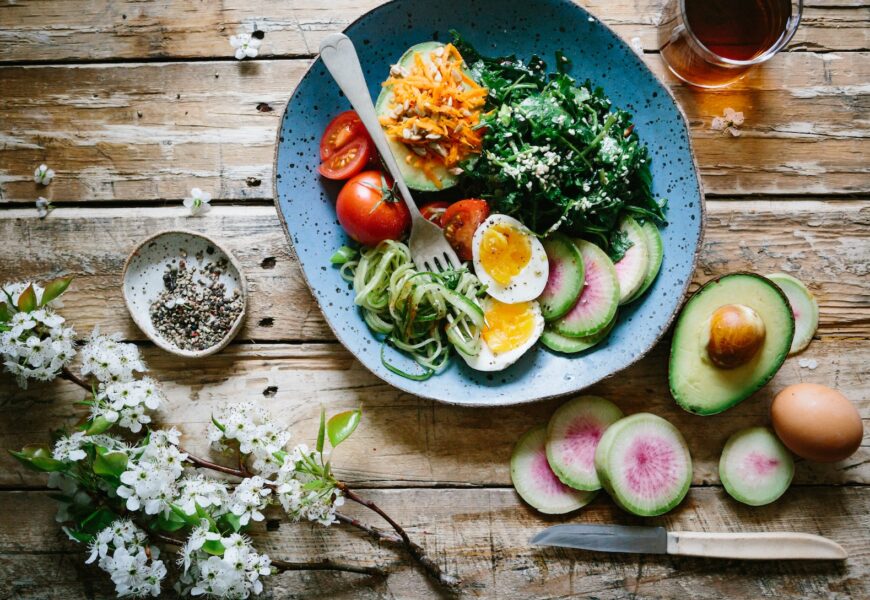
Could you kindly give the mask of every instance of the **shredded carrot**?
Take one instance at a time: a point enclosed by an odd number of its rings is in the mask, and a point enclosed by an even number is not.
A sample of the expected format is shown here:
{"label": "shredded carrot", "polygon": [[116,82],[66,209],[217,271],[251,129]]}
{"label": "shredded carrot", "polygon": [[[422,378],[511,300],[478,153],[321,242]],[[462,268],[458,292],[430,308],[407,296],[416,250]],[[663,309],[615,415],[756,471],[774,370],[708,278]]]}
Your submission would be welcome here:
{"label": "shredded carrot", "polygon": [[451,43],[432,51],[425,57],[419,52],[414,54],[412,65],[406,69],[395,67],[383,85],[393,93],[386,115],[380,116],[380,122],[389,137],[408,146],[412,153],[405,160],[420,170],[440,189],[441,185],[435,166],[453,169],[470,155],[480,153],[483,131],[476,128],[488,92],[463,71],[463,58]]}

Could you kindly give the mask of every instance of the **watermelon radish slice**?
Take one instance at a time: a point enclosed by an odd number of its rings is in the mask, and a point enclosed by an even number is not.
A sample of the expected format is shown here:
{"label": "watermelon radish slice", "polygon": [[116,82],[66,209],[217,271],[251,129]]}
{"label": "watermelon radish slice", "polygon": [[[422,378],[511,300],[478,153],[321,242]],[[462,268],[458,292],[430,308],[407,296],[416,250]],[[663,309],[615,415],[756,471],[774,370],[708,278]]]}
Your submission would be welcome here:
{"label": "watermelon radish slice", "polygon": [[738,501],[751,506],[759,506],[771,503],[778,499],[789,487],[794,474],[794,462],[790,453],[773,432],[768,427],[753,427],[739,431],[730,437],[724,447],[719,464],[720,479],[727,493]]}
{"label": "watermelon radish slice", "polygon": [[557,409],[550,419],[547,430],[546,453],[549,464],[553,471],[562,482],[575,489],[592,491],[601,489],[601,484],[597,475],[594,462],[595,452],[598,442],[608,427],[623,417],[622,411],[608,400],[594,396],[583,396],[568,402]]}
{"label": "watermelon radish slice", "polygon": [[650,252],[647,246],[646,235],[640,225],[631,217],[627,216],[622,218],[619,227],[619,232],[626,236],[631,245],[622,258],[614,265],[618,280],[620,293],[619,300],[620,305],[627,303],[640,289],[644,281],[650,261]]}
{"label": "watermelon radish slice", "polygon": [[538,300],[543,317],[547,321],[555,320],[563,316],[571,309],[578,299],[583,288],[584,280],[584,267],[580,251],[570,238],[555,232],[542,241],[549,263],[549,273],[546,287]]}
{"label": "watermelon radish slice", "polygon": [[557,333],[567,337],[578,338],[590,336],[597,333],[606,327],[615,315],[619,299],[619,286],[614,266],[605,252],[593,243],[583,240],[574,240],[580,251],[585,269],[585,281],[583,289],[577,301],[565,316],[552,323],[552,329]]}
{"label": "watermelon radish slice", "polygon": [[766,276],[772,281],[784,292],[789,301],[795,320],[795,332],[788,355],[793,355],[802,351],[808,346],[817,330],[819,318],[819,311],[817,301],[802,282],[790,275],[782,273],[776,273]]}
{"label": "watermelon radish slice", "polygon": [[583,352],[595,346],[605,340],[609,335],[617,320],[615,315],[610,323],[603,329],[597,333],[590,336],[579,338],[572,338],[564,336],[547,327],[544,331],[540,339],[543,345],[554,351],[563,353],[572,354]]}
{"label": "watermelon radish slice", "polygon": [[663,259],[663,242],[658,227],[651,221],[647,220],[641,226],[646,240],[646,244],[649,254],[649,258],[648,267],[644,278],[642,284],[639,289],[627,302],[633,302],[642,296],[649,288],[656,278],[660,270]]}
{"label": "watermelon radish slice", "polygon": [[511,478],[516,491],[524,501],[539,511],[546,514],[564,514],[581,508],[587,504],[595,497],[596,493],[573,490],[562,483],[552,471],[547,461],[545,445],[546,439],[546,427],[542,425],[530,430],[520,438],[515,447],[511,459]]}
{"label": "watermelon radish slice", "polygon": [[640,516],[654,516],[664,514],[680,503],[688,492],[692,477],[692,463],[688,448],[683,437],[677,429],[666,420],[648,413],[639,413],[621,420],[606,430],[596,450],[595,460],[596,470],[603,487],[624,510]]}

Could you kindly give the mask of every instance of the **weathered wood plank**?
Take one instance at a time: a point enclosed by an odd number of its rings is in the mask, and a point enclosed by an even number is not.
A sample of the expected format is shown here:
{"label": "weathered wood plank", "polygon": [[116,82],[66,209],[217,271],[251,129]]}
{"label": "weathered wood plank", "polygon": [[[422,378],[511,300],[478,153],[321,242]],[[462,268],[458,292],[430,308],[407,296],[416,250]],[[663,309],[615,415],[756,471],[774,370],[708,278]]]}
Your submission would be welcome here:
{"label": "weathered wood plank", "polygon": [[[41,3],[36,11],[31,3],[9,3],[0,8],[0,61],[136,60],[145,59],[232,57],[228,36],[240,31],[251,31],[256,27],[267,34],[261,51],[265,57],[291,57],[315,53],[321,39],[330,33],[342,30],[355,19],[383,2],[379,0],[335,0],[327,3],[315,0],[268,0],[254,4],[237,0],[216,3],[185,0],[170,2],[151,2],[95,0],[55,0]],[[864,2],[817,1],[806,3],[802,24],[789,48],[797,50],[864,50],[868,48],[868,18]],[[638,36],[647,52],[658,48],[656,28],[665,0],[581,0],[581,4],[613,28],[627,40]]]}
{"label": "weathered wood plank", "polygon": [[[183,445],[196,454],[209,453],[205,433],[212,413],[225,404],[249,399],[267,408],[294,433],[294,443],[313,443],[321,404],[331,413],[361,405],[366,416],[358,432],[342,447],[336,462],[340,476],[365,485],[510,485],[508,462],[513,445],[524,431],[547,420],[560,401],[551,401],[527,406],[480,409],[453,407],[414,398],[378,380],[338,344],[252,345],[235,345],[216,356],[187,362],[150,347],[144,351],[153,376],[164,383],[169,400],[160,417],[161,422],[178,426],[187,436]],[[685,435],[694,459],[694,481],[697,485],[718,483],[718,458],[725,441],[737,429],[769,423],[768,406],[775,393],[788,384],[804,381],[823,383],[836,387],[855,403],[865,420],[870,420],[870,392],[866,371],[866,341],[825,339],[813,342],[800,357],[817,360],[817,369],[800,368],[797,357],[791,357],[773,381],[755,396],[721,416],[699,417],[685,412],[672,401],[667,386],[667,343],[661,344],[652,354],[630,369],[588,390],[611,399],[627,413],[650,411],[672,421]],[[20,392],[6,375],[0,376],[0,397],[10,417],[0,423],[0,448],[17,449],[28,443],[46,442],[51,430],[71,426],[87,412],[71,403],[83,396],[81,390],[64,380],[48,386],[36,385]],[[849,459],[833,465],[800,462],[795,478],[798,483],[829,484],[870,483],[870,428],[861,449]],[[21,467],[4,452],[0,456],[0,486],[44,486],[44,478]]]}
{"label": "weathered wood plank", "polygon": [[[803,531],[827,536],[844,546],[851,556],[843,563],[792,561],[761,562],[725,561],[646,555],[605,554],[528,546],[528,539],[545,526],[559,521],[636,524],[602,495],[576,516],[559,519],[539,517],[522,504],[511,489],[461,490],[390,490],[366,492],[408,530],[442,567],[464,578],[463,596],[512,599],[569,597],[622,598],[696,598],[700,599],[773,597],[843,599],[870,596],[867,574],[870,547],[868,514],[870,497],[864,490],[852,488],[792,488],[777,504],[755,509],[735,503],[719,489],[693,488],[684,504],[667,516],[643,521],[675,530],[734,531]],[[111,584],[101,570],[84,565],[85,549],[66,540],[53,521],[53,501],[40,492],[0,493],[0,585],[21,600],[113,597]],[[258,547],[277,559],[304,560],[321,557],[361,564],[380,564],[392,572],[385,581],[374,581],[356,576],[327,573],[286,574],[268,578],[268,598],[419,598],[440,596],[423,575],[409,566],[406,558],[385,547],[377,547],[341,525],[327,529],[283,524],[275,532],[253,534]],[[353,515],[370,518],[355,507],[346,507]]]}
{"label": "weathered wood plank", "polygon": [[[240,259],[252,289],[247,320],[238,340],[281,341],[334,339],[312,300],[272,207],[217,207],[202,218],[188,218],[180,205],[173,207],[124,209],[59,208],[44,220],[37,219],[35,209],[0,210],[0,239],[19,240],[17,244],[5,244],[0,251],[0,283],[28,276],[42,281],[68,272],[78,276],[68,295],[66,314],[82,333],[99,324],[103,331],[122,331],[128,339],[145,339],[123,310],[120,281],[125,255],[145,236],[168,227],[196,229],[223,241]],[[870,235],[870,201],[819,202],[815,201],[707,201],[708,227],[695,284],[734,270],[787,271],[804,280],[812,289],[821,305],[821,336],[870,336],[867,312],[870,307]]]}
{"label": "weathered wood plank", "polygon": [[[244,63],[214,62],[0,68],[5,93],[0,98],[0,118],[4,125],[0,140],[0,202],[32,203],[39,194],[57,202],[180,200],[195,186],[211,191],[217,199],[270,198],[275,132],[282,109],[309,61],[257,61]],[[782,54],[741,84],[717,93],[692,91],[667,77],[690,121],[698,160],[708,194],[836,194],[870,192],[870,169],[864,159],[868,134],[867,82],[870,77],[870,61],[867,53],[845,53],[836,56],[804,52]],[[747,120],[739,139],[710,130],[711,119],[729,106],[745,112]],[[31,179],[34,167],[45,161],[58,173],[52,186],[38,188]],[[658,74],[666,77],[660,57],[648,54],[645,59]],[[261,102],[270,105],[272,112],[257,110]]]}

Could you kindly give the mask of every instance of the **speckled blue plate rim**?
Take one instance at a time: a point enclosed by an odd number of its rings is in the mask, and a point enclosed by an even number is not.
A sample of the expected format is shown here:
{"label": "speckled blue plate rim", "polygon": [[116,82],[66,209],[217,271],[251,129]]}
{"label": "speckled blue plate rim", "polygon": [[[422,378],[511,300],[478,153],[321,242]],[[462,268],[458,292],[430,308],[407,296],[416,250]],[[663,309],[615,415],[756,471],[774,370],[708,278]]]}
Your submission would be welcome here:
{"label": "speckled blue plate rim", "polygon": [[[300,79],[283,109],[276,134],[274,151],[272,184],[274,205],[289,245],[290,254],[298,263],[304,280],[324,318],[336,338],[364,367],[381,380],[402,391],[418,397],[458,406],[477,408],[526,404],[576,394],[631,367],[645,357],[658,343],[672,324],[679,312],[697,267],[706,229],[705,195],[687,117],[668,85],[646,65],[643,61],[615,31],[583,7],[568,0],[551,0],[578,11],[578,15],[594,21],[628,52],[632,60],[654,80],[670,100],[677,112],[691,161],[698,204],[698,233],[691,259],[691,270],[679,290],[679,300],[669,315],[658,328],[651,342],[611,372],[593,377],[579,386],[518,398],[496,397],[482,400],[467,397],[459,400],[455,397],[438,395],[420,387],[419,383],[388,372],[382,373],[357,356],[343,334],[333,322],[312,285],[305,267],[296,250],[292,235],[281,207],[281,201],[278,190],[278,167],[281,138],[288,112],[303,84],[311,75],[313,70],[322,63],[319,57],[314,59]],[[390,0],[355,19],[342,31],[349,32],[362,21],[403,3],[408,0]],[[573,356],[568,355],[568,360],[582,360],[586,353]],[[552,356],[566,356],[559,353]]]}

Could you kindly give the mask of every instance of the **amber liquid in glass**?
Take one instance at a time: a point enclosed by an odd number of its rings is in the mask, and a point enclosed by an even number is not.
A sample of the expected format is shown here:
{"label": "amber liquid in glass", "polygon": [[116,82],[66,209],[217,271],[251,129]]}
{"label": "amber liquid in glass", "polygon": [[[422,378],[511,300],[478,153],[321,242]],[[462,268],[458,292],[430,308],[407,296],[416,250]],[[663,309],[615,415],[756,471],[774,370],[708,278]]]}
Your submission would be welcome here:
{"label": "amber liquid in glass", "polygon": [[683,19],[688,33],[663,45],[662,52],[670,66],[677,74],[691,82],[712,86],[723,85],[741,76],[748,68],[729,68],[705,59],[689,38],[693,37],[709,51],[722,58],[740,61],[750,61],[763,54],[775,45],[785,31],[792,9],[792,0],[685,0]]}

